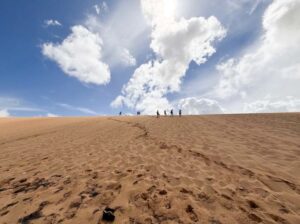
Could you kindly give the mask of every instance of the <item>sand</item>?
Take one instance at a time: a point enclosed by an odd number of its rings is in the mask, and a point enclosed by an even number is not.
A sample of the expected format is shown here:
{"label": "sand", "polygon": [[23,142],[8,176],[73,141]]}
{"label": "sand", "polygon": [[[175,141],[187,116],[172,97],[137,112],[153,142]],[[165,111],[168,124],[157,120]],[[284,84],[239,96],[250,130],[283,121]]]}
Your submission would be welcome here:
{"label": "sand", "polygon": [[115,223],[141,224],[192,223],[230,224],[257,223],[300,223],[300,113],[282,114],[232,115],[204,116],[162,117],[158,119],[149,116],[133,117],[53,118],[14,118],[0,119],[0,224],[27,223],[40,223],[93,224],[106,223],[101,220],[103,211],[106,206],[115,209]]}

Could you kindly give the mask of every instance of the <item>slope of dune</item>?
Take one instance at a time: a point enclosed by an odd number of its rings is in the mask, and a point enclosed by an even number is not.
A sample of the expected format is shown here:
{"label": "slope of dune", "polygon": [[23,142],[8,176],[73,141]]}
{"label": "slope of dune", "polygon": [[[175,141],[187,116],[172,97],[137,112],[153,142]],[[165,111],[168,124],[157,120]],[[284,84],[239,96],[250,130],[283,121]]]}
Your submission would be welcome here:
{"label": "slope of dune", "polygon": [[93,224],[106,223],[101,219],[103,210],[107,206],[114,209],[115,223],[142,224],[191,223],[232,224],[265,223],[300,224],[300,113],[282,114],[231,115],[168,117],[157,118],[148,116],[134,117],[53,118],[0,118],[0,224],[27,223],[40,223]]}

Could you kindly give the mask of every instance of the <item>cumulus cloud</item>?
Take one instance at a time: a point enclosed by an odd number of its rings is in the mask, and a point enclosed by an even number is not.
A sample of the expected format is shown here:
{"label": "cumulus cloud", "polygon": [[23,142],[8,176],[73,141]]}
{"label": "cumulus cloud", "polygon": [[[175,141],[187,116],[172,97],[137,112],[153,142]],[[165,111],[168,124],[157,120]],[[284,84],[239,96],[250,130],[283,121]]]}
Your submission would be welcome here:
{"label": "cumulus cloud", "polygon": [[253,102],[244,104],[244,112],[258,113],[271,112],[295,112],[300,111],[300,100],[292,97],[287,97],[287,98],[283,100],[273,101],[269,99],[260,100]]}
{"label": "cumulus cloud", "polygon": [[103,59],[109,66],[113,70],[119,69],[119,67],[128,67],[135,66],[136,58],[143,60],[146,48],[149,43],[149,39],[148,34],[149,28],[147,25],[140,9],[140,2],[135,0],[136,1],[116,1],[116,4],[113,4],[113,9],[103,15],[103,11],[100,10],[100,17],[95,13],[88,14],[83,24],[91,31],[100,35],[104,42],[103,49]]}
{"label": "cumulus cloud", "polygon": [[[216,94],[219,98],[226,99],[231,99],[239,97],[245,102],[251,102],[245,108],[245,110],[254,111],[279,111],[277,110],[289,111],[291,101],[286,101],[286,96],[291,96],[296,99],[300,99],[300,93],[299,89],[300,83],[300,44],[300,31],[300,0],[288,0],[284,1],[278,0],[274,0],[266,10],[263,17],[263,22],[264,34],[255,44],[248,49],[244,55],[239,58],[233,58],[218,65],[218,69],[221,75],[220,81],[216,88]],[[270,96],[268,100],[262,100],[266,95]]]}
{"label": "cumulus cloud", "polygon": [[62,26],[62,24],[57,20],[49,19],[51,20],[45,20],[44,23],[46,27],[51,26]]}
{"label": "cumulus cloud", "polygon": [[83,26],[79,25],[72,27],[72,32],[61,44],[47,43],[43,44],[42,49],[42,53],[47,57],[52,60],[56,62],[59,66],[66,74],[79,80],[84,83],[89,83],[99,85],[103,84],[107,84],[110,80],[110,71],[108,65],[102,61],[102,48],[103,44],[102,40],[98,34],[92,32]]}
{"label": "cumulus cloud", "polygon": [[151,48],[156,55],[156,59],[150,61],[138,67],[127,84],[122,88],[122,97],[118,97],[112,104],[122,104],[128,107],[143,111],[145,113],[151,113],[159,108],[170,108],[171,106],[165,94],[179,91],[182,79],[185,75],[190,63],[193,61],[199,65],[206,62],[207,58],[216,52],[213,46],[214,42],[221,39],[225,36],[226,32],[218,20],[214,16],[207,19],[200,17],[194,17],[189,19],[181,18],[177,19],[174,14],[175,10],[174,5],[175,1],[169,0],[158,1],[152,0],[142,0],[141,4],[144,15],[151,27]]}
{"label": "cumulus cloud", "polygon": [[224,109],[221,107],[217,101],[211,99],[201,98],[192,97],[188,97],[180,100],[177,105],[177,108],[182,109],[183,113],[186,114],[190,115],[207,114],[217,114],[224,113]]}
{"label": "cumulus cloud", "polygon": [[120,54],[121,61],[123,65],[128,66],[135,66],[136,64],[136,60],[129,51],[128,49],[123,49]]}
{"label": "cumulus cloud", "polygon": [[0,117],[10,117],[10,115],[7,109],[1,109],[0,112]]}
{"label": "cumulus cloud", "polygon": [[115,100],[111,102],[110,106],[114,108],[117,108],[122,106],[124,101],[125,99],[126,101],[125,97],[121,96],[117,96]]}

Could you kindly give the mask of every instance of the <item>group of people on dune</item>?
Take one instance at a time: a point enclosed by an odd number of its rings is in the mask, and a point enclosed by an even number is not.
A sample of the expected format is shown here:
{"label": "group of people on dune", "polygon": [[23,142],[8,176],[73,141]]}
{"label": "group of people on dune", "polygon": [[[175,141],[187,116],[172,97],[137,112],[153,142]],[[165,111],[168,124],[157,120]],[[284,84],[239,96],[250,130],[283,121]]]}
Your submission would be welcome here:
{"label": "group of people on dune", "polygon": [[[157,118],[161,117],[160,116],[159,110],[157,110],[156,115]],[[181,117],[182,113],[182,111],[180,108],[178,113],[179,117]],[[174,116],[173,109],[171,109],[170,112],[170,116]],[[167,116],[168,115],[166,110],[164,110],[164,116]]]}
{"label": "group of people on dune", "polygon": [[[159,118],[160,116],[159,110],[157,110],[156,113],[156,117]],[[173,109],[170,110],[170,115],[171,117],[174,116]],[[179,117],[181,117],[182,113],[182,111],[180,108],[178,112]],[[168,115],[166,110],[164,110],[164,116],[167,116]],[[137,111],[137,116],[141,115],[141,112],[139,111]],[[120,111],[119,114],[120,117],[122,115],[122,111]]]}

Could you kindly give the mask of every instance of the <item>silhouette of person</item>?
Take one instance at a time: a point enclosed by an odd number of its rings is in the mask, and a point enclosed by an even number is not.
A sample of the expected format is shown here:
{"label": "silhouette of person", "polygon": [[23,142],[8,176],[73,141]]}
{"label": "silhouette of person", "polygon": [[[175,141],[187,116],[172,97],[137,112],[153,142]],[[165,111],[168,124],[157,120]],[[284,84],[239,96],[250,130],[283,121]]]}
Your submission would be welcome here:
{"label": "silhouette of person", "polygon": [[182,110],[180,109],[179,109],[179,114],[180,118],[182,114]]}
{"label": "silhouette of person", "polygon": [[167,116],[167,113],[165,109],[164,111],[164,115]]}
{"label": "silhouette of person", "polygon": [[140,114],[139,110],[137,113],[138,117]]}
{"label": "silhouette of person", "polygon": [[173,116],[173,110],[172,108],[170,112],[171,116]]}
{"label": "silhouette of person", "polygon": [[156,113],[157,114],[157,118],[159,118],[160,115],[158,109]]}
{"label": "silhouette of person", "polygon": [[122,114],[121,110],[119,113],[119,116],[123,115]]}

